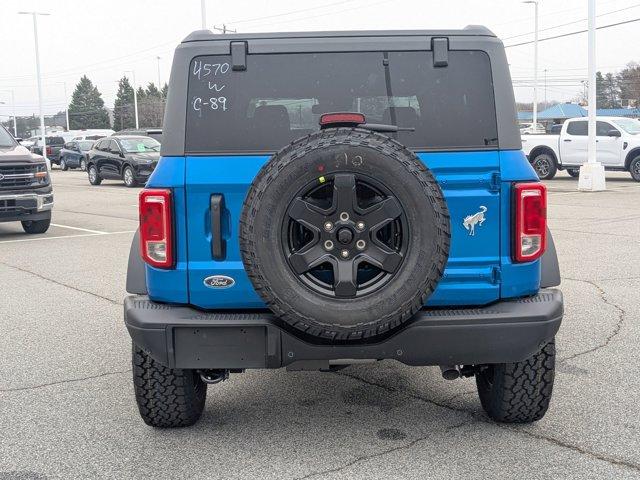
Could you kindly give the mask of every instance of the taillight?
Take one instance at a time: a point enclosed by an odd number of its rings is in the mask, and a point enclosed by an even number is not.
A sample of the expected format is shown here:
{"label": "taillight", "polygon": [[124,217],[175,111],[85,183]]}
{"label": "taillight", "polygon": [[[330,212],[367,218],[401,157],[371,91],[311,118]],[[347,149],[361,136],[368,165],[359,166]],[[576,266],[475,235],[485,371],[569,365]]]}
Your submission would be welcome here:
{"label": "taillight", "polygon": [[172,268],[174,265],[173,242],[172,195],[171,190],[163,189],[145,189],[140,192],[139,201],[141,256],[145,262],[152,266],[160,268]]}
{"label": "taillight", "polygon": [[513,259],[517,262],[525,262],[532,261],[538,258],[544,253],[546,246],[546,188],[544,184],[538,183],[516,183],[514,187],[514,234]]}
{"label": "taillight", "polygon": [[52,154],[52,150],[51,146],[46,146],[46,154],[47,156],[51,156]]}

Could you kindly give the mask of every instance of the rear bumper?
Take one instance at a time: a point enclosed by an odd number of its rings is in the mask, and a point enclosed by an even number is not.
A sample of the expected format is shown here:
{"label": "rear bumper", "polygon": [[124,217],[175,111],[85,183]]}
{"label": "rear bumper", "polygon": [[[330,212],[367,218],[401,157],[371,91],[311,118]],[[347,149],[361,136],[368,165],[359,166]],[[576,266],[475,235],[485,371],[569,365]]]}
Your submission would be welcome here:
{"label": "rear bumper", "polygon": [[172,368],[209,369],[277,368],[287,366],[291,368],[318,369],[328,368],[332,364],[343,364],[366,360],[394,359],[409,365],[453,365],[515,362],[527,358],[555,336],[563,317],[563,296],[557,289],[542,289],[536,296],[500,302],[485,307],[464,309],[433,309],[420,311],[407,326],[391,336],[377,343],[356,345],[329,345],[315,344],[301,339],[283,327],[271,313],[206,312],[187,307],[155,303],[146,296],[130,296],[125,299],[124,308],[125,322],[133,341],[159,362]]}

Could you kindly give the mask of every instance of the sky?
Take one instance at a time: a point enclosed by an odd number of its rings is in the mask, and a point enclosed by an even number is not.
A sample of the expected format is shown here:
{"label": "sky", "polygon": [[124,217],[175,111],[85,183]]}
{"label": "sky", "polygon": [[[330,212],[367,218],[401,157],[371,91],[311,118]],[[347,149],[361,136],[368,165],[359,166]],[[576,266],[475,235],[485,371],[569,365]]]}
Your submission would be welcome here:
{"label": "sky", "polygon": [[[19,11],[41,11],[51,15],[38,17],[38,28],[45,114],[51,114],[65,109],[65,89],[69,97],[80,77],[85,74],[97,85],[108,107],[113,107],[118,81],[127,71],[135,71],[137,85],[168,81],[174,47],[190,32],[201,28],[201,0],[0,0],[0,29],[3,41],[0,50],[0,103],[0,120],[11,116],[11,91],[15,97],[17,115],[38,114],[33,21],[30,15],[18,15]],[[469,24],[485,25],[500,37],[506,46],[533,40],[534,6],[518,0],[312,0],[301,2],[286,1],[206,0],[207,28],[226,26],[239,32],[344,30],[425,29],[461,28]],[[582,34],[539,42],[539,99],[566,101],[576,97],[583,88],[581,81],[587,76],[587,34]],[[616,72],[632,61],[640,61],[640,22],[599,30],[597,34],[597,67],[604,72]],[[540,39],[587,28],[587,0],[539,0]],[[533,97],[533,43],[507,48],[517,101],[529,102]],[[597,0],[597,26],[640,18],[640,0]]]}

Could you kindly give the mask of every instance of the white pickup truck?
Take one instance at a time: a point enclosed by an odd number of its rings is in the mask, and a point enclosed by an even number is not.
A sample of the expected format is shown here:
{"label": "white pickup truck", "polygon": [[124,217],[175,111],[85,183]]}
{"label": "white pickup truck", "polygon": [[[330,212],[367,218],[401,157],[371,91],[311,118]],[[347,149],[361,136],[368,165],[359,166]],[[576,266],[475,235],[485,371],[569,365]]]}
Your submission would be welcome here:
{"label": "white pickup truck", "polygon": [[[588,122],[586,118],[580,117],[565,121],[559,135],[522,135],[522,143],[524,152],[540,178],[544,180],[553,178],[558,170],[566,170],[572,176],[577,177],[579,173],[579,167],[587,161],[588,139]],[[598,117],[596,126],[597,148],[597,160],[608,170],[629,171],[633,179],[640,182],[640,121],[623,117]]]}

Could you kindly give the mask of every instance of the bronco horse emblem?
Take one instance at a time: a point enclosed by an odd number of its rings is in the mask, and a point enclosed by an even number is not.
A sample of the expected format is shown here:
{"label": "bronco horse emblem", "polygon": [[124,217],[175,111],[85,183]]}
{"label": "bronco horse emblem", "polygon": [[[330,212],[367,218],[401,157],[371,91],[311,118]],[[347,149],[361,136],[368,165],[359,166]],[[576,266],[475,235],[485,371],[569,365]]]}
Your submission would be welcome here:
{"label": "bronco horse emblem", "polygon": [[484,206],[480,206],[480,211],[472,215],[469,215],[464,218],[463,223],[464,228],[469,231],[469,236],[475,236],[475,229],[476,225],[482,226],[482,225],[485,220],[485,212],[487,212],[487,208]]}

